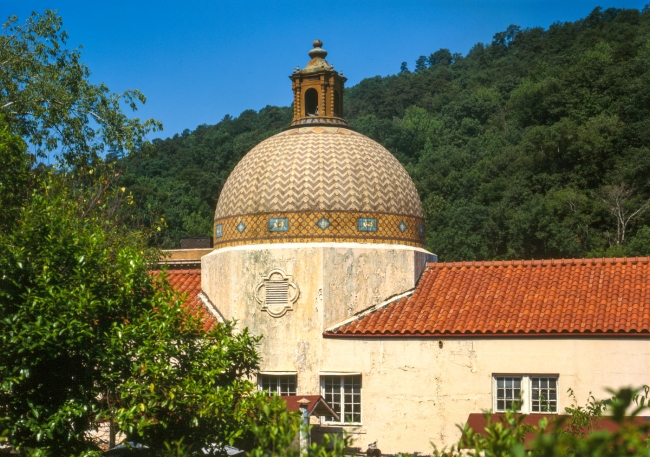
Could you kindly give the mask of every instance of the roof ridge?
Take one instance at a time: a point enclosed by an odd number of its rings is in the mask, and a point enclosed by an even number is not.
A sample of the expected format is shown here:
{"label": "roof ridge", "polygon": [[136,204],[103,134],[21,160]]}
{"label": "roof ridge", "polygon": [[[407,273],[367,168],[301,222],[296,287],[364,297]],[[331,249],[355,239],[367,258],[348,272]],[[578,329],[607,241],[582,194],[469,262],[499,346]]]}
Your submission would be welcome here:
{"label": "roof ridge", "polygon": [[360,311],[352,316],[325,329],[325,332],[333,332],[341,328],[376,312],[386,308],[389,305],[396,302],[400,302],[404,298],[408,299],[413,293],[417,289],[413,288],[399,294],[394,295],[385,300],[384,301]]}
{"label": "roof ridge", "polygon": [[478,261],[461,261],[439,262],[430,262],[425,265],[429,268],[450,268],[473,267],[488,267],[511,266],[542,266],[549,265],[553,266],[558,265],[615,264],[628,263],[646,263],[650,262],[650,257],[640,257],[613,257],[591,258],[572,258],[525,260],[500,260]]}

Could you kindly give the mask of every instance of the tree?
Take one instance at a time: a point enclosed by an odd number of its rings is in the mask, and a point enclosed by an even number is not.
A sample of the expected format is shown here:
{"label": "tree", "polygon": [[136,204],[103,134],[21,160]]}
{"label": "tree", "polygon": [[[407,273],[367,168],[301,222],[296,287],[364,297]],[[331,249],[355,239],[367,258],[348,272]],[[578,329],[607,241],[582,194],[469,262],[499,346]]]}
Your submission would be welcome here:
{"label": "tree", "polygon": [[406,74],[410,73],[409,69],[408,68],[407,62],[402,62],[400,68],[400,74]]}
{"label": "tree", "polygon": [[610,237],[610,246],[625,244],[627,229],[632,220],[650,209],[650,200],[641,199],[639,196],[635,196],[633,190],[623,185],[603,186],[598,196],[604,207],[607,211],[616,221],[616,234],[612,240]]}
{"label": "tree", "polygon": [[20,26],[16,16],[11,16],[3,26],[3,31],[0,37],[0,110],[15,131],[34,145],[38,154],[42,155],[49,151],[60,150],[69,161],[86,160],[95,156],[107,146],[131,152],[142,145],[146,134],[151,130],[162,129],[162,123],[151,119],[141,122],[139,118],[130,119],[121,110],[122,102],[135,111],[138,103],[144,103],[146,99],[139,90],[128,90],[120,95],[111,93],[104,84],[94,85],[89,82],[90,71],[80,60],[80,50],[66,50],[67,33],[61,30],[62,19],[48,9],[44,14],[34,13]]}
{"label": "tree", "polygon": [[428,57],[427,62],[430,67],[438,64],[443,65],[449,65],[453,63],[454,59],[449,49],[441,48],[441,49],[433,53]]}
{"label": "tree", "polygon": [[426,62],[427,64],[427,60],[426,56],[421,56],[416,60],[415,67],[415,71],[417,72],[425,70],[427,67]]}
{"label": "tree", "polygon": [[26,145],[20,137],[12,134],[4,118],[0,115],[0,162],[2,166],[0,170],[0,232],[7,230],[16,219],[19,210],[27,195],[31,164],[30,158],[26,153]]}
{"label": "tree", "polygon": [[24,452],[32,448],[42,455],[90,455],[96,447],[88,434],[97,420],[113,420],[124,433],[158,450],[167,443],[183,442],[194,451],[211,443],[236,444],[248,449],[256,443],[246,424],[267,401],[246,378],[258,367],[257,342],[246,330],[235,333],[233,323],[225,322],[204,333],[201,320],[185,311],[179,298],[161,276],[148,274],[157,260],[157,253],[147,248],[144,236],[107,222],[103,212],[110,210],[114,200],[123,198],[121,189],[110,190],[99,186],[74,186],[68,181],[75,178],[62,172],[48,172],[30,192],[28,203],[20,208],[16,223],[8,233],[0,233],[0,368],[0,431],[12,446]]}
{"label": "tree", "polygon": [[[15,26],[15,17],[6,26],[0,45],[0,158],[3,162],[0,183],[0,438],[24,454],[49,456],[98,454],[91,433],[97,421],[113,421],[125,434],[157,449],[182,442],[192,451],[212,443],[220,453],[224,444],[237,444],[249,449],[257,443],[247,423],[267,401],[246,378],[256,369],[259,361],[256,349],[259,338],[244,331],[234,333],[234,322],[224,322],[205,332],[199,318],[189,314],[162,274],[150,275],[161,253],[147,246],[146,234],[123,225],[134,199],[123,187],[115,186],[120,173],[98,155],[106,144],[131,153],[142,143],[144,134],[159,124],[125,117],[119,106],[120,96],[110,94],[105,86],[93,86],[87,81],[88,69],[79,63],[79,53],[64,51],[65,33],[60,31],[61,19],[50,12],[32,15],[25,26]],[[33,167],[32,157],[27,154],[25,140],[36,146],[39,153],[60,148],[62,161],[59,168]],[[125,94],[134,109],[136,99],[145,100],[137,91]]]}

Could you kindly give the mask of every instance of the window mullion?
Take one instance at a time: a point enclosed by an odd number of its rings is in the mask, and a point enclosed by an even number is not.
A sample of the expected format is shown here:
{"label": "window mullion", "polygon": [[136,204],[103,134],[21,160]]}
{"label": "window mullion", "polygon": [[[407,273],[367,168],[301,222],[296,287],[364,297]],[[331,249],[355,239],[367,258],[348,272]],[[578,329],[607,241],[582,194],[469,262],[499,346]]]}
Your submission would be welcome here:
{"label": "window mullion", "polygon": [[522,393],[521,397],[522,405],[521,410],[522,414],[530,414],[531,410],[532,399],[531,392],[531,385],[530,376],[526,375],[522,375]]}

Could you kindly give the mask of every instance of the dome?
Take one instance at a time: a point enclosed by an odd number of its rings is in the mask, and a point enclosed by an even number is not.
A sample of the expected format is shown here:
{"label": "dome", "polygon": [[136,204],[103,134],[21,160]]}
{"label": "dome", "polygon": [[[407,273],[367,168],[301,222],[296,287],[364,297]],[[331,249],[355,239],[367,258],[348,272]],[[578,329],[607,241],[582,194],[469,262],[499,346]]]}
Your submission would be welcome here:
{"label": "dome", "polygon": [[424,246],[424,224],[422,206],[416,189],[408,173],[393,155],[378,143],[346,127],[321,125],[311,126],[297,126],[267,139],[252,149],[235,168],[224,185],[216,208],[214,225],[215,247],[249,244],[324,241],[402,244],[413,246]]}

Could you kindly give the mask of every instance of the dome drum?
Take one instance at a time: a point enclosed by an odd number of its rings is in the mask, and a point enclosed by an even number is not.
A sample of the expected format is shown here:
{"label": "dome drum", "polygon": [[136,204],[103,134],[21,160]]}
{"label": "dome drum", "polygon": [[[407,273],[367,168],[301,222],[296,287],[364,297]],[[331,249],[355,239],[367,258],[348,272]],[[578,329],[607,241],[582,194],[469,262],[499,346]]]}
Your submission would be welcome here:
{"label": "dome drum", "polygon": [[347,211],[304,211],[300,212],[280,212],[244,215],[217,219],[214,224],[214,248],[261,243],[333,242],[381,243],[388,244],[398,244],[419,247],[424,246],[424,219],[408,215]]}

